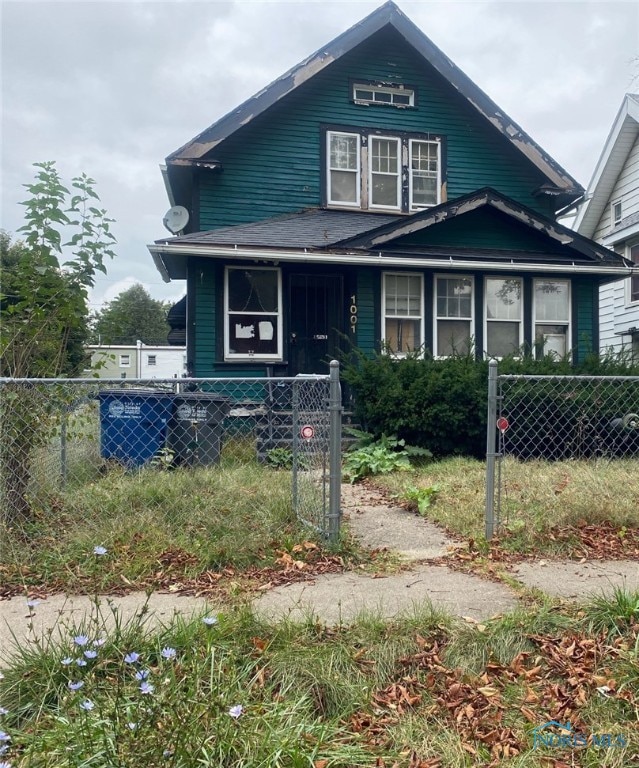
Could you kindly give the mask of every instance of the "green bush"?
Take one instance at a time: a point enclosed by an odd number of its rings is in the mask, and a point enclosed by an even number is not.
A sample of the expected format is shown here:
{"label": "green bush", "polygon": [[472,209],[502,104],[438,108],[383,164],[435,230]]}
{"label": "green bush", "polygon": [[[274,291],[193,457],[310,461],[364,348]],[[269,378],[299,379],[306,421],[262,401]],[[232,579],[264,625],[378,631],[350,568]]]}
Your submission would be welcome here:
{"label": "green bush", "polygon": [[[435,457],[458,455],[480,458],[485,456],[486,438],[488,361],[476,360],[472,354],[435,360],[428,352],[424,357],[414,354],[398,360],[387,354],[376,354],[371,357],[357,351],[352,359],[344,365],[343,376],[353,396],[355,417],[364,429],[378,437],[384,434],[393,434],[411,444],[430,449]],[[573,366],[569,360],[557,360],[550,355],[537,360],[530,354],[524,354],[519,358],[503,359],[499,364],[499,373],[537,375],[639,375],[639,365],[633,364],[623,355],[589,355],[582,363]],[[521,384],[520,398],[534,396],[534,384]],[[557,409],[546,397],[545,412],[552,414]],[[530,419],[538,416],[531,410]]]}

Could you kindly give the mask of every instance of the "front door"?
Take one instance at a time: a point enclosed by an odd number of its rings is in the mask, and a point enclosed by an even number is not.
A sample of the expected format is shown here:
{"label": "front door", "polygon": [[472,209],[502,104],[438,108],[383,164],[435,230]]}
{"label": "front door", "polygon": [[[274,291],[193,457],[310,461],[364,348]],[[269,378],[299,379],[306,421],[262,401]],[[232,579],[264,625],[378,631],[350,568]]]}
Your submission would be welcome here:
{"label": "front door", "polygon": [[289,358],[291,375],[304,374],[328,374],[328,363],[338,355],[340,347],[340,337],[343,327],[343,279],[341,275],[329,274],[314,275],[294,274],[290,276],[289,291]]}

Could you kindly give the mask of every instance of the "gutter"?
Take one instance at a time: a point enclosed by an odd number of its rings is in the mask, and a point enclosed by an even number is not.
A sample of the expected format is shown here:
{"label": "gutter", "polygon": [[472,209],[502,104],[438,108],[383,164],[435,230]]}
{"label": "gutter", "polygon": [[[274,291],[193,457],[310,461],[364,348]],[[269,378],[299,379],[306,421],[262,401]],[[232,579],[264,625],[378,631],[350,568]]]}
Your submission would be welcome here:
{"label": "gutter", "polygon": [[171,281],[163,256],[190,256],[233,259],[261,262],[281,262],[370,266],[423,268],[468,270],[473,269],[504,272],[528,272],[574,274],[593,274],[629,277],[634,271],[631,267],[586,266],[577,264],[527,264],[514,261],[506,262],[459,260],[451,257],[438,259],[426,258],[384,256],[380,251],[378,256],[364,255],[354,252],[345,252],[341,254],[312,251],[256,250],[248,248],[212,248],[203,250],[202,246],[194,247],[184,245],[156,244],[147,246],[159,271],[166,283]]}

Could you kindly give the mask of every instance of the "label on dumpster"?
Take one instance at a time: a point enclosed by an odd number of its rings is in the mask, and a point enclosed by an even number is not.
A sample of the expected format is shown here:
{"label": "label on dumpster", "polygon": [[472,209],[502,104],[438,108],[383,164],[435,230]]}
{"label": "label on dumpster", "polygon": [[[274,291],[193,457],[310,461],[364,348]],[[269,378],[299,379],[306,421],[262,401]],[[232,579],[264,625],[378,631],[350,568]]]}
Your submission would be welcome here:
{"label": "label on dumpster", "polygon": [[130,418],[139,419],[141,416],[141,407],[139,403],[124,402],[116,400],[109,403],[108,410],[108,416],[112,418]]}
{"label": "label on dumpster", "polygon": [[207,411],[206,407],[199,405],[190,405],[185,403],[178,406],[176,412],[179,420],[186,420],[194,422],[201,422],[207,420]]}

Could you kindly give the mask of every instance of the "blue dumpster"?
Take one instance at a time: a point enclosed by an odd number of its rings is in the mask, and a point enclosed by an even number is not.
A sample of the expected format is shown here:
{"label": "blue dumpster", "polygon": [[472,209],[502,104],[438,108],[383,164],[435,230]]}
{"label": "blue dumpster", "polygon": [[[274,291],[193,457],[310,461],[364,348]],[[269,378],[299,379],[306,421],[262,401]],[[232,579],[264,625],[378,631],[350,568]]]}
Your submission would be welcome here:
{"label": "blue dumpster", "polygon": [[99,393],[101,437],[101,456],[105,459],[114,459],[129,467],[138,467],[144,464],[166,446],[167,426],[172,410],[172,394],[148,390],[105,390]]}

